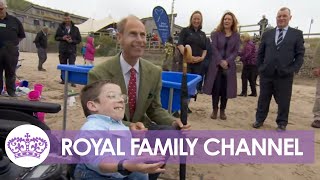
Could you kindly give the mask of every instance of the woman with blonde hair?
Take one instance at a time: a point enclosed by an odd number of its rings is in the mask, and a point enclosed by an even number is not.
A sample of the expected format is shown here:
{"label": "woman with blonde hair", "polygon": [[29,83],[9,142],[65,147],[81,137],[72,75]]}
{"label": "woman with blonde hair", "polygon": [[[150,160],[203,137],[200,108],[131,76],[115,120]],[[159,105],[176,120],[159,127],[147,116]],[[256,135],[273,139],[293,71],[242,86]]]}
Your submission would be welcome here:
{"label": "woman with blonde hair", "polygon": [[251,39],[250,35],[247,33],[245,33],[240,36],[241,41],[243,44],[243,48],[239,55],[243,64],[242,75],[241,73],[242,85],[242,90],[239,96],[247,96],[247,81],[249,81],[251,89],[251,94],[248,96],[252,96],[257,97],[256,86],[257,67],[256,62],[256,49],[255,45]]}
{"label": "woman with blonde hair", "polygon": [[237,57],[240,44],[240,36],[238,32],[238,22],[234,14],[228,11],[222,17],[218,26],[215,31],[211,33],[213,55],[212,53],[212,60],[209,66],[205,82],[203,91],[205,94],[212,95],[212,101],[213,111],[211,115],[211,119],[217,119],[217,117],[219,106],[219,100],[220,102],[220,119],[225,120],[227,119],[225,112],[226,107],[228,99],[237,97],[236,63],[235,62],[236,57]]}
{"label": "woman with blonde hair", "polygon": [[[202,29],[203,17],[201,12],[199,11],[194,11],[191,16],[190,19],[190,23],[188,27],[182,29],[182,30],[179,36],[178,43],[178,48],[182,55],[183,54],[185,45],[190,45],[192,49],[192,58],[188,63],[188,73],[202,75],[202,63],[205,58],[207,53],[206,44],[206,37],[205,33],[200,29]],[[200,85],[203,83],[199,83],[197,87],[198,92],[201,91],[202,86]],[[191,113],[191,111],[188,107],[188,112]]]}

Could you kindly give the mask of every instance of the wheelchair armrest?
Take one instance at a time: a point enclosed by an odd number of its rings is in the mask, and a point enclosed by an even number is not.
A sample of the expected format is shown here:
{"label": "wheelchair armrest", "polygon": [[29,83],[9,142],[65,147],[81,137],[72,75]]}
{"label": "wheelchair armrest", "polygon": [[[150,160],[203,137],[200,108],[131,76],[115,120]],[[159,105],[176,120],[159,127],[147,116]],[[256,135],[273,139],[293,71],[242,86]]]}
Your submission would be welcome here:
{"label": "wheelchair armrest", "polygon": [[30,114],[31,114],[34,112],[57,113],[61,110],[61,106],[60,104],[32,101],[15,100],[9,99],[0,99],[0,109],[8,109],[20,111]]}

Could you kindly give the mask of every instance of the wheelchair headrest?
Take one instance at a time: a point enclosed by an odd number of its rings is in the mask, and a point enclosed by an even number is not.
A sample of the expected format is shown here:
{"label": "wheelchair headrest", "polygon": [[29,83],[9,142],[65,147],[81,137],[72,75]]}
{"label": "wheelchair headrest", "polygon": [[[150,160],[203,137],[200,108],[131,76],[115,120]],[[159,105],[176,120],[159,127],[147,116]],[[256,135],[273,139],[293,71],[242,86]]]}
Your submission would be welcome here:
{"label": "wheelchair headrest", "polygon": [[26,112],[30,112],[29,114],[32,112],[39,112],[52,113],[56,113],[60,111],[61,110],[61,106],[60,104],[32,101],[15,100],[9,99],[0,99],[0,109],[8,109]]}

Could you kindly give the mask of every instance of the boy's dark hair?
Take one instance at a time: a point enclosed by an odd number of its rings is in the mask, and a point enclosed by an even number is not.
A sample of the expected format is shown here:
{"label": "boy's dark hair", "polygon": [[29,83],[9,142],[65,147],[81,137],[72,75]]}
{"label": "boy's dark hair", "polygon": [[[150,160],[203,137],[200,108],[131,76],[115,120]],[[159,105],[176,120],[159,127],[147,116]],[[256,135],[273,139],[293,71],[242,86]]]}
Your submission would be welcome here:
{"label": "boy's dark hair", "polygon": [[112,80],[100,80],[93,83],[89,84],[84,87],[83,88],[80,93],[80,97],[81,103],[84,113],[86,117],[92,114],[92,112],[88,109],[87,104],[88,101],[94,101],[98,103],[99,103],[98,95],[99,96],[101,92],[101,89],[104,85],[109,84],[115,84],[110,81]]}
{"label": "boy's dark hair", "polygon": [[64,12],[64,17],[66,17],[70,16],[70,15],[67,11],[65,14]]}

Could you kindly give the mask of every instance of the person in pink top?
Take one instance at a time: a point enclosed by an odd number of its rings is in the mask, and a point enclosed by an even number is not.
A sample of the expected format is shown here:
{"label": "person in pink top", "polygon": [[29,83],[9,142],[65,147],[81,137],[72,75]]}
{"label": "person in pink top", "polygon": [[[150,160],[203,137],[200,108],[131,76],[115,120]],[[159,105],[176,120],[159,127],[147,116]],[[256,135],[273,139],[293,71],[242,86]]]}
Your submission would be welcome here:
{"label": "person in pink top", "polygon": [[100,45],[99,45],[96,47],[94,47],[94,38],[89,36],[87,39],[86,48],[85,56],[85,60],[87,65],[93,65],[94,57],[96,50],[100,48]]}

